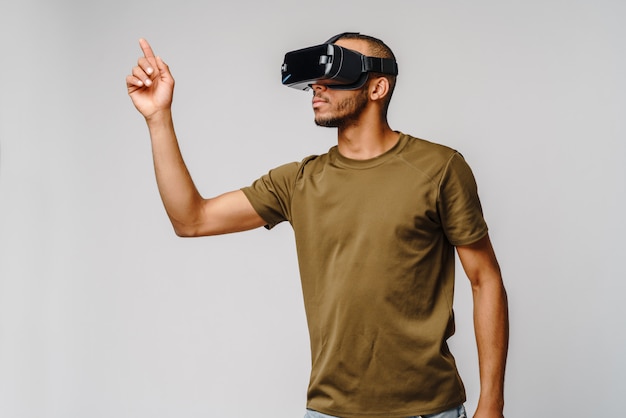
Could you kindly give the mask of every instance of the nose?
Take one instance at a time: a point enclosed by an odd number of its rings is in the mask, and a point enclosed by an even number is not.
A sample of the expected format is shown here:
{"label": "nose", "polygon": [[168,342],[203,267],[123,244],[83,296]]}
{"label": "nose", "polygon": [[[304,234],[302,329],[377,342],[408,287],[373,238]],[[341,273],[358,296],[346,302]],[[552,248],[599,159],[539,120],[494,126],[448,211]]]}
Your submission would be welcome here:
{"label": "nose", "polygon": [[325,85],[321,84],[314,83],[309,85],[309,86],[313,91],[314,93],[318,92],[322,92],[327,90],[329,88]]}

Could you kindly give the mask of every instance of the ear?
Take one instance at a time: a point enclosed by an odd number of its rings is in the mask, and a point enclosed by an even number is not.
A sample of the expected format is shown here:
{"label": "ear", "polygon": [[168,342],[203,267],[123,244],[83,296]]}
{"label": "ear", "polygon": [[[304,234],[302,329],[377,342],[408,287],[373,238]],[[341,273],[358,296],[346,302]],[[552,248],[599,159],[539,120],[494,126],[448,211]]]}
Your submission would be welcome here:
{"label": "ear", "polygon": [[386,77],[376,77],[371,80],[369,88],[369,93],[371,101],[376,101],[384,99],[389,93],[390,86],[389,81]]}

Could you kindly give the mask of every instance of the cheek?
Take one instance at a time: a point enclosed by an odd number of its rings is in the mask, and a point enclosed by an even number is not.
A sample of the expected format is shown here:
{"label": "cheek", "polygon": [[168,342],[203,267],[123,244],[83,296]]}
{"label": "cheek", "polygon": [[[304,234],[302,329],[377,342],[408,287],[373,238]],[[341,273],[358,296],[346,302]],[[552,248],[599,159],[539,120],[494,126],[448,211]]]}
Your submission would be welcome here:
{"label": "cheek", "polygon": [[354,98],[344,98],[344,99],[337,101],[336,109],[339,111],[343,111],[351,109],[354,107]]}

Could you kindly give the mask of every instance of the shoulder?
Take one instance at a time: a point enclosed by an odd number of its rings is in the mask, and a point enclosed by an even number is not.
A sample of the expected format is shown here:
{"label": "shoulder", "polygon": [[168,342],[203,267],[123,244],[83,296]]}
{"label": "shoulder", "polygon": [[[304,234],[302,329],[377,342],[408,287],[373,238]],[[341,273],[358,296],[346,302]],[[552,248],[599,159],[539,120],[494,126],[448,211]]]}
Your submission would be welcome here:
{"label": "shoulder", "polygon": [[404,146],[400,154],[408,158],[414,157],[415,158],[434,158],[441,161],[448,161],[453,155],[458,154],[458,151],[446,145],[428,140],[404,134],[403,133],[401,138],[404,142]]}
{"label": "shoulder", "polygon": [[457,159],[463,160],[463,158],[457,150],[442,144],[419,138],[408,135],[402,134],[401,139],[401,148],[396,156],[406,164],[426,175],[437,184],[452,162]]}
{"label": "shoulder", "polygon": [[304,158],[299,162],[295,164],[294,170],[296,179],[308,178],[316,175],[324,171],[329,164],[332,158],[330,156],[330,150],[329,152],[317,155],[310,155]]}

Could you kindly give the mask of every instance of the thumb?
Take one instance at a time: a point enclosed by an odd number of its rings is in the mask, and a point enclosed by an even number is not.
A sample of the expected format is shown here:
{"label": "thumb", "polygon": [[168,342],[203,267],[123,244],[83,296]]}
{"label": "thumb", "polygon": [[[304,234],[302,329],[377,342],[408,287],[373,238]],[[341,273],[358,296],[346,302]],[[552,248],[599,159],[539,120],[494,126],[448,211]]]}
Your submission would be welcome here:
{"label": "thumb", "polygon": [[169,69],[169,66],[164,62],[160,56],[156,56],[156,63],[157,69],[158,69],[162,79],[166,79],[173,80],[173,78]]}

